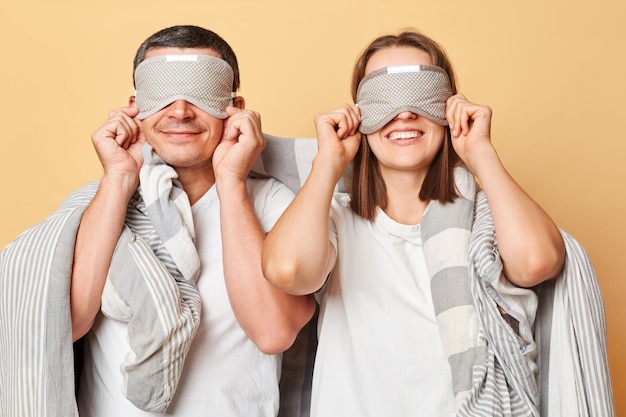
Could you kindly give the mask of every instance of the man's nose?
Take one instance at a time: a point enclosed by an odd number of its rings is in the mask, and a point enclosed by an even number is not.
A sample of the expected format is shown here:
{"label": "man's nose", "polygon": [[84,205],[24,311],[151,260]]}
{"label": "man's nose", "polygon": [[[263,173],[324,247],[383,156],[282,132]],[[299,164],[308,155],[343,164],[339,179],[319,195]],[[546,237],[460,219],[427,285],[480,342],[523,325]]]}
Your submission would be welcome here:
{"label": "man's nose", "polygon": [[195,106],[188,102],[184,100],[178,100],[170,104],[167,108],[169,117],[171,117],[182,120],[189,119],[195,117]]}

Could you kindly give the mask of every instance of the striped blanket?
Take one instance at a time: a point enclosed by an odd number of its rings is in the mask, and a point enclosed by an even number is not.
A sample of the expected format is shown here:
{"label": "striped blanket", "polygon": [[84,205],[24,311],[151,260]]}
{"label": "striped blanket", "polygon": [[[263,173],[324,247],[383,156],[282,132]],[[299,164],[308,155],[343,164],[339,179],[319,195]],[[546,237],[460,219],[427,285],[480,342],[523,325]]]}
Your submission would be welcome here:
{"label": "striped blanket", "polygon": [[[453,372],[454,387],[460,416],[614,416],[614,407],[607,357],[603,301],[594,271],[582,247],[570,236],[563,232],[567,247],[566,265],[561,276],[530,291],[513,287],[504,279],[488,205],[483,194],[474,190],[473,178],[467,172],[459,171],[456,176],[463,197],[458,204],[430,208],[424,217],[423,232],[439,325]],[[69,197],[58,211],[11,242],[0,254],[0,416],[75,416],[73,356],[68,294],[75,234],[83,212],[99,185],[94,182]],[[199,312],[194,293],[193,276],[181,273],[163,241],[178,233],[161,236],[147,223],[148,211],[141,195],[136,195],[129,207],[129,223],[143,224],[139,228],[128,224],[124,229],[131,247],[139,237],[148,244],[125,249],[123,240],[117,248],[131,265],[146,256],[168,284],[166,292],[172,296],[170,303],[183,305],[184,314],[172,323],[164,323],[147,348],[159,352],[159,338],[170,336],[184,353],[193,335],[193,327]],[[267,135],[268,145],[254,167],[255,175],[276,177],[294,191],[298,190],[308,175],[317,147],[314,139],[284,139]],[[309,416],[311,361],[314,354],[314,332],[309,328],[302,331],[294,347],[284,354],[283,375],[290,378],[281,380],[281,417]],[[159,370],[171,382],[153,397],[140,396],[139,402],[167,404],[159,401],[172,395],[182,362],[166,363],[175,359],[163,350]],[[452,264],[438,253],[447,233],[460,233]],[[113,296],[123,283],[107,282],[102,305],[109,305],[108,296]],[[142,288],[153,288],[147,277],[136,276]],[[464,316],[463,325],[457,327],[453,317]],[[446,223],[442,218],[460,219],[457,225]],[[134,384],[130,378],[126,390],[132,393]],[[463,251],[470,254],[466,260],[457,255]],[[137,370],[138,381],[147,376]],[[180,226],[184,227],[186,217],[182,214]],[[454,210],[454,215],[446,215],[443,210]],[[118,266],[126,271],[127,264],[122,262]],[[131,365],[126,372],[135,372]]]}
{"label": "striped blanket", "polygon": [[[129,203],[126,221],[113,256],[102,299],[102,312],[112,318],[128,323],[128,339],[131,349],[121,367],[124,383],[122,390],[125,396],[140,409],[158,413],[165,412],[174,395],[183,367],[184,361],[199,322],[200,314],[200,298],[195,283],[200,266],[193,242],[193,226],[189,202],[176,180],[173,169],[164,164],[147,145],[144,149],[144,165],[140,173],[141,185]],[[76,412],[71,324],[69,312],[69,287],[75,237],[82,214],[97,190],[98,183],[90,183],[67,198],[58,210],[42,222],[20,235],[0,253],[0,416],[71,416]]]}
{"label": "striped blanket", "polygon": [[[596,276],[587,254],[574,238],[562,231],[567,250],[566,265],[560,276],[531,290],[513,286],[503,275],[492,219],[484,193],[477,191],[473,176],[463,168],[455,171],[455,181],[462,196],[452,204],[430,203],[421,225],[425,257],[431,281],[433,299],[443,344],[453,373],[453,387],[459,416],[615,416],[613,396],[607,357],[606,328],[603,300]],[[253,170],[277,178],[297,192],[308,176],[316,149],[315,141],[310,139],[285,139],[269,136],[267,147]],[[304,404],[301,415],[308,416],[311,372],[307,370],[290,388]],[[309,363],[314,354],[313,348],[305,354],[302,350],[289,361]],[[341,181],[337,188],[340,192],[344,186]],[[312,337],[306,331],[303,337]]]}

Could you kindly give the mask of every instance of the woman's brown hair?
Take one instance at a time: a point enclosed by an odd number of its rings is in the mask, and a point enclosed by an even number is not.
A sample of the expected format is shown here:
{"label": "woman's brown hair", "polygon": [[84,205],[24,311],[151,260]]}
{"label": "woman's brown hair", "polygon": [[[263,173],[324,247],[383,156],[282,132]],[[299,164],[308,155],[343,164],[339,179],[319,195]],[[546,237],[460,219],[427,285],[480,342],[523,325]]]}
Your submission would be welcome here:
{"label": "woman's brown hair", "polygon": [[[386,197],[386,187],[380,172],[376,158],[364,137],[351,166],[348,183],[348,190],[351,196],[351,206],[355,213],[368,220],[373,220],[376,214],[376,207],[385,208],[387,204]],[[359,84],[365,75],[366,66],[370,58],[378,51],[395,47],[413,47],[424,51],[429,54],[434,65],[443,68],[448,75],[453,95],[457,93],[456,80],[452,66],[444,50],[440,45],[430,38],[413,29],[405,29],[397,35],[384,35],[377,38],[364,48],[356,60],[352,80],[352,97],[355,103]],[[454,182],[453,171],[455,166],[460,163],[460,159],[452,147],[449,129],[445,128],[444,143],[431,164],[419,194],[419,198],[424,201],[437,200],[443,203],[453,201],[458,195]]]}

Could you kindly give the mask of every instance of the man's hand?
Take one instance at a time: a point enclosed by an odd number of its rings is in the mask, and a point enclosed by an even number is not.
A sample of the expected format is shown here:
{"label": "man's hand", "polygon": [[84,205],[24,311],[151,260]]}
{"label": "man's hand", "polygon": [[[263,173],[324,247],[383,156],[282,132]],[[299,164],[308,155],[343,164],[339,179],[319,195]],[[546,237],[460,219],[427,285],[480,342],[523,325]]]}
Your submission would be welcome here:
{"label": "man's hand", "polygon": [[262,131],[260,114],[258,112],[231,107],[227,107],[226,111],[229,116],[225,124],[224,133],[220,143],[213,154],[213,164],[216,180],[231,179],[245,181],[254,162],[259,156],[266,144]]}
{"label": "man's hand", "polygon": [[143,162],[143,158],[141,154],[141,148],[145,140],[141,127],[141,123],[134,117],[139,113],[139,109],[132,107],[123,107],[110,112],[106,122],[97,130],[92,135],[92,141],[99,158],[103,166],[105,174],[130,174],[138,178],[139,170]]}

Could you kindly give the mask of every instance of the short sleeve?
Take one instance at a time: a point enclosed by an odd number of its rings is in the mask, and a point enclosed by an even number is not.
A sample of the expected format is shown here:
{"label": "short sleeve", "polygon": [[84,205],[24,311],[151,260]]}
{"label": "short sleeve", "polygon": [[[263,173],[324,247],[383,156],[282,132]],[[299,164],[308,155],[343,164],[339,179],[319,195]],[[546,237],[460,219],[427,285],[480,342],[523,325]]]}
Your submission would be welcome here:
{"label": "short sleeve", "polygon": [[257,179],[249,178],[247,184],[248,194],[253,204],[254,209],[262,228],[265,233],[269,232],[294,198],[295,194],[282,183],[272,178],[266,179]]}

